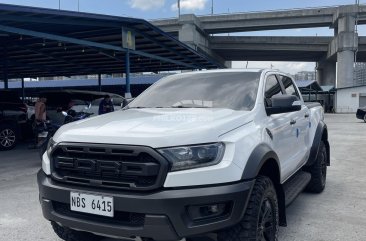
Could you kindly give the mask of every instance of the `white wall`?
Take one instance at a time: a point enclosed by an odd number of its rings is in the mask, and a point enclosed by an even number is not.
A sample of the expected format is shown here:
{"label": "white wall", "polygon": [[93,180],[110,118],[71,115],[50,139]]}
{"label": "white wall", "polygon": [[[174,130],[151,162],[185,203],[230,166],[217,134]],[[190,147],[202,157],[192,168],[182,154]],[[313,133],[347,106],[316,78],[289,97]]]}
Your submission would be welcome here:
{"label": "white wall", "polygon": [[336,113],[355,113],[359,107],[359,102],[360,94],[366,95],[366,86],[361,86],[363,87],[357,87],[341,89],[338,89],[335,96],[335,109]]}

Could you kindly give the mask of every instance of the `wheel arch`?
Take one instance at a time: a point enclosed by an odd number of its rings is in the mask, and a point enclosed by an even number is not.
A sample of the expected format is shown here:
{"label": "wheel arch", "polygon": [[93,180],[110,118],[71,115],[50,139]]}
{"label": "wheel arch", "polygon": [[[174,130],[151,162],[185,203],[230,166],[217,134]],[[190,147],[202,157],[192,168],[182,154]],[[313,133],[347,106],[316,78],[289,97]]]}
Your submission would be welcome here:
{"label": "wheel arch", "polygon": [[266,176],[270,178],[274,185],[277,193],[279,208],[279,221],[280,226],[287,226],[286,218],[286,214],[285,195],[281,182],[280,166],[278,156],[268,145],[264,144],[259,144],[253,151],[249,158],[244,170],[243,174],[242,179],[246,180],[255,179],[259,175]]}
{"label": "wheel arch", "polygon": [[327,152],[327,165],[330,166],[330,147],[328,139],[328,132],[327,125],[322,121],[320,121],[317,127],[316,131],[311,148],[309,157],[307,162],[305,166],[309,166],[313,165],[317,157],[319,150],[320,142],[323,142],[326,148]]}

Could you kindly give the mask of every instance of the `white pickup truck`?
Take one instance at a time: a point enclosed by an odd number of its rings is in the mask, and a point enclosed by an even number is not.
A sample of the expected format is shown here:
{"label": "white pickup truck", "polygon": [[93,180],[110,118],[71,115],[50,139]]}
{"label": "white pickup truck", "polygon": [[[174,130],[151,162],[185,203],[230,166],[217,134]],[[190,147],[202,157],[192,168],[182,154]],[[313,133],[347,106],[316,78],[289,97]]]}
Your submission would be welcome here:
{"label": "white pickup truck", "polygon": [[254,69],[240,70],[225,70],[203,71],[168,76],[154,84],[122,110],[65,125],[55,134],[42,158],[42,169],[38,174],[40,200],[44,217],[49,220],[58,236],[66,241],[99,240],[103,237],[172,241],[215,232],[218,241],[278,240],[278,226],[286,226],[286,208],[302,190],[318,193],[322,192],[325,186],[327,168],[330,164],[328,134],[322,107],[318,104],[305,104],[296,85],[290,76],[279,71]]}

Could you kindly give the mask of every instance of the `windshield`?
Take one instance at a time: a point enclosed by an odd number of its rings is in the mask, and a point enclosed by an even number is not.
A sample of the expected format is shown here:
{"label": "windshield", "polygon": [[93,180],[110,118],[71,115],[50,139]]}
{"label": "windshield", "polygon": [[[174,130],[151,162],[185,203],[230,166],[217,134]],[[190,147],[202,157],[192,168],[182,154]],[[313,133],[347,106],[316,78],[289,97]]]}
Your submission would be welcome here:
{"label": "windshield", "polygon": [[250,110],[254,107],[259,83],[260,72],[222,72],[220,73],[197,73],[181,75],[173,75],[165,78],[159,81],[144,92],[129,105],[129,108],[226,108],[236,110]]}

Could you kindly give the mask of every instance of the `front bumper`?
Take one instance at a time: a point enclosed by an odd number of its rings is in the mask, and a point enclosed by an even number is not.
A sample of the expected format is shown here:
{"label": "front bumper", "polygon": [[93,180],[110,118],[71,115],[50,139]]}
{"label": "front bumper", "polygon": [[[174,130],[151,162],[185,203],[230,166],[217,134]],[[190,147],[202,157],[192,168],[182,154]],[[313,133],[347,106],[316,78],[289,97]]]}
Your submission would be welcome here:
{"label": "front bumper", "polygon": [[[132,238],[136,237],[152,238],[158,240],[177,240],[182,238],[211,232],[235,225],[242,219],[255,180],[232,184],[217,186],[192,188],[190,189],[163,190],[149,193],[123,192],[112,190],[100,190],[94,188],[66,185],[54,181],[43,173],[43,171],[39,171],[38,176],[38,181],[41,205],[44,217],[49,220],[56,222],[64,226],[83,231],[91,232],[103,236]],[[71,191],[93,193],[108,196],[112,196],[114,199],[115,217],[134,217],[133,220],[127,218],[124,222],[113,218],[109,218],[74,212],[69,209]],[[187,210],[189,206],[212,204],[225,203],[229,204],[230,208],[224,216],[196,221],[192,220]]]}

